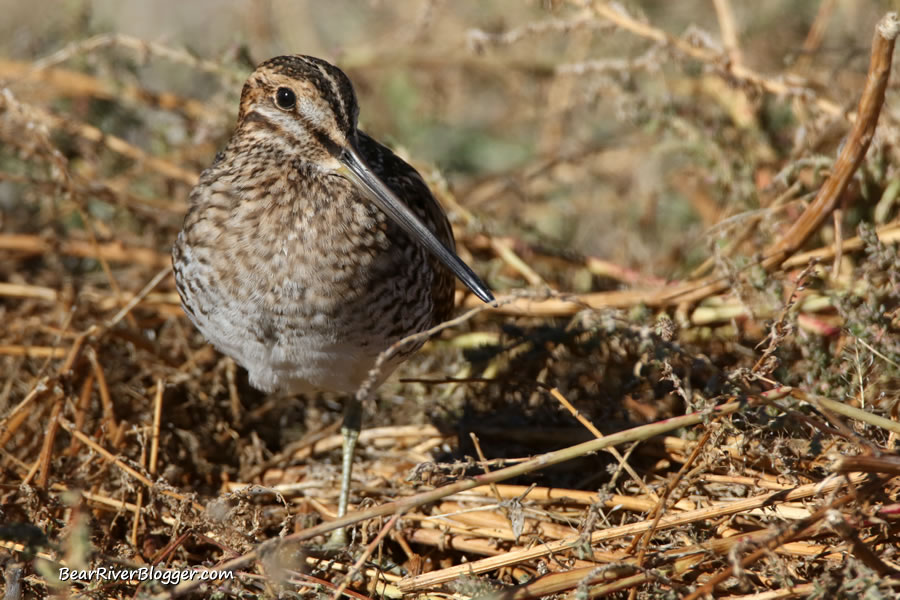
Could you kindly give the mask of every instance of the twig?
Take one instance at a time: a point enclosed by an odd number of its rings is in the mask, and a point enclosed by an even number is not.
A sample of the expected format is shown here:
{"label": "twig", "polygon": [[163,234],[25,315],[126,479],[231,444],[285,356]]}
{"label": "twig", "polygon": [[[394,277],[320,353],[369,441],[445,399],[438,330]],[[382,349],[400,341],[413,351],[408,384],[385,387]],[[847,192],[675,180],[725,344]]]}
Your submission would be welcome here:
{"label": "twig", "polygon": [[33,63],[22,62],[5,59],[0,59],[0,79],[12,81],[14,86],[24,81],[39,82],[44,86],[52,88],[56,93],[45,91],[46,97],[66,96],[71,97],[89,97],[120,102],[124,100],[136,104],[149,105],[158,109],[177,111],[191,118],[212,121],[222,119],[223,115],[205,103],[193,99],[180,97],[170,92],[155,92],[143,87],[104,80],[85,73],[59,68],[42,68],[35,70]]}
{"label": "twig", "polygon": [[798,392],[797,397],[804,399],[814,404],[818,404],[829,410],[842,415],[868,424],[874,426],[882,428],[893,433],[900,434],[900,423],[874,414],[862,409],[857,408],[844,403],[820,396]]}
{"label": "twig", "polygon": [[136,294],[127,302],[117,314],[104,324],[105,328],[108,329],[112,327],[139,304],[170,272],[172,268],[170,264],[162,269]]}
{"label": "twig", "polygon": [[733,9],[730,0],[712,0],[716,13],[724,46],[728,54],[731,68],[741,67],[743,63],[741,52],[739,44]]}
{"label": "twig", "polygon": [[815,199],[772,249],[766,253],[768,257],[763,264],[770,269],[781,264],[787,256],[795,252],[835,209],[844,191],[864,158],[874,135],[890,75],[895,40],[900,30],[900,23],[896,13],[887,13],[876,25],[871,51],[870,64],[865,86],[859,102],[858,117],[847,137],[842,150],[831,170],[831,176],[826,180]]}
{"label": "twig", "polygon": [[535,287],[547,287],[547,284],[541,276],[533,269],[520,257],[514,251],[506,239],[490,237],[490,244],[499,257],[522,276],[531,285]]}
{"label": "twig", "polygon": [[[38,461],[39,465],[38,477],[36,482],[36,486],[42,489],[46,488],[49,480],[51,459],[53,451],[53,447],[59,427],[59,420],[64,401],[61,397],[54,403],[51,413],[40,455]],[[24,485],[29,482],[23,481]]]}
{"label": "twig", "polygon": [[834,210],[833,215],[834,241],[833,245],[835,249],[831,277],[836,280],[840,279],[841,268],[843,253],[843,210],[839,207]]}
{"label": "twig", "polygon": [[118,425],[115,416],[114,408],[108,388],[104,371],[97,358],[96,351],[92,348],[88,348],[87,356],[91,364],[98,388],[101,402],[104,423],[107,437],[110,441],[114,441]]}
{"label": "twig", "polygon": [[900,476],[900,457],[888,455],[878,456],[841,456],[835,463],[832,469],[835,473],[840,473],[844,474],[853,472],[872,473],[879,473],[888,474],[894,476]]}
{"label": "twig", "polygon": [[[477,436],[473,431],[469,434],[478,455],[479,459],[486,474],[490,474],[490,471],[486,457],[483,452]],[[502,504],[503,499],[499,493],[496,483],[490,482],[489,486],[497,501],[497,502]]]}
{"label": "twig", "polygon": [[17,356],[25,356],[31,358],[43,358],[60,359],[66,357],[69,352],[69,348],[44,346],[24,346],[0,345],[0,355]]}
{"label": "twig", "polygon": [[159,444],[160,440],[160,432],[163,402],[163,398],[164,382],[162,378],[157,378],[156,385],[156,392],[154,398],[154,407],[151,438],[151,446],[150,459],[148,471],[152,478],[157,472]]}
{"label": "twig", "polygon": [[639,545],[639,551],[637,559],[637,564],[641,567],[650,540],[655,531],[660,519],[663,515],[666,501],[696,460],[700,453],[705,447],[712,434],[712,429],[708,426],[700,440],[697,443],[688,459],[684,462],[672,481],[666,484],[662,497],[658,499],[652,515],[653,521],[650,527],[640,538],[635,538],[628,550],[629,553],[633,553],[634,549]]}
{"label": "twig", "polygon": [[794,66],[795,70],[802,71],[809,67],[812,61],[812,55],[819,49],[826,30],[832,16],[835,5],[835,0],[821,0],[816,15],[804,41],[802,48],[802,52]]}
{"label": "twig", "polygon": [[[548,391],[559,402],[584,426],[598,439],[604,438],[602,433],[567,400],[555,386]],[[646,484],[617,449],[613,447],[608,450],[618,462],[619,464],[648,496],[658,503],[659,498]]]}
{"label": "twig", "polygon": [[[139,488],[136,494],[135,509],[132,521],[131,536],[131,540],[132,546],[137,547],[138,543],[138,534],[140,526],[140,522],[141,512],[143,508],[144,496],[144,488]],[[146,442],[142,441],[140,445],[140,456],[139,465],[142,470],[146,470],[147,466],[146,462],[147,460]]]}
{"label": "twig", "polygon": [[[0,419],[0,448],[4,448],[14,434],[20,424],[28,414],[25,410],[38,398],[45,393],[52,389],[48,385],[50,381],[49,377],[44,376],[37,381],[29,392],[21,402]],[[62,390],[54,386],[53,393],[57,396],[62,394]]]}
{"label": "twig", "polygon": [[[74,425],[75,429],[80,430],[83,428],[89,405],[95,376],[93,372],[89,372],[82,383],[81,389],[75,409]],[[72,456],[76,456],[80,447],[80,442],[73,436],[66,454]]]}
{"label": "twig", "polygon": [[379,532],[375,539],[366,547],[364,551],[350,569],[332,596],[332,600],[338,600],[357,574],[361,571],[362,567],[387,534],[391,531],[402,514],[398,512],[392,516]]}

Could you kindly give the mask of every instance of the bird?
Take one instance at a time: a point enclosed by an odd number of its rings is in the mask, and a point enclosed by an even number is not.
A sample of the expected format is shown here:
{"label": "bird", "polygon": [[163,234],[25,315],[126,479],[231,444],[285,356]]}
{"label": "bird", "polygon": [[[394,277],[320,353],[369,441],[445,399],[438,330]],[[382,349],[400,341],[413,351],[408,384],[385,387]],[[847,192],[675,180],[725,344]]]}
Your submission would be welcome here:
{"label": "bird", "polygon": [[[343,70],[320,58],[297,54],[273,57],[253,70],[242,89],[236,125],[229,140],[190,192],[188,210],[172,250],[173,272],[185,314],[212,345],[247,370],[250,384],[261,391],[301,394],[329,391],[346,395],[342,431],[342,475],[337,517],[347,514],[353,457],[361,426],[361,406],[354,393],[366,380],[380,354],[405,337],[424,331],[448,319],[453,312],[456,277],[484,302],[495,301],[490,289],[457,254],[449,219],[417,170],[358,127],[359,107],[353,85]],[[407,343],[381,367],[376,386],[422,345],[422,341]],[[332,541],[346,543],[342,528]]]}

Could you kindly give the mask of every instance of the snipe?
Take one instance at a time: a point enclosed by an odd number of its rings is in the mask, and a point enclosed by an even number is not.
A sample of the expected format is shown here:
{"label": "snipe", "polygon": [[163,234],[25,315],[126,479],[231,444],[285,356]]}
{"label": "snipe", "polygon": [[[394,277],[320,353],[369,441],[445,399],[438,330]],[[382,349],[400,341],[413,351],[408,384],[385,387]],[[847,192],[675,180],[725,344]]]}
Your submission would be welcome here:
{"label": "snipe", "polygon": [[[263,391],[307,392],[321,390],[348,393],[344,423],[344,458],[339,515],[346,513],[353,453],[360,426],[360,407],[352,395],[363,382],[380,353],[399,340],[448,319],[454,305],[454,274],[485,303],[494,300],[488,288],[455,253],[454,237],[446,216],[417,171],[388,149],[357,128],[358,105],[351,82],[341,70],[322,59],[297,55],[272,58],[255,69],[242,89],[237,126],[227,146],[201,176],[190,197],[190,208],[172,253],[177,286],[186,313],[202,333],[219,350],[247,369],[251,385]],[[382,379],[417,348],[412,345],[382,369]]]}

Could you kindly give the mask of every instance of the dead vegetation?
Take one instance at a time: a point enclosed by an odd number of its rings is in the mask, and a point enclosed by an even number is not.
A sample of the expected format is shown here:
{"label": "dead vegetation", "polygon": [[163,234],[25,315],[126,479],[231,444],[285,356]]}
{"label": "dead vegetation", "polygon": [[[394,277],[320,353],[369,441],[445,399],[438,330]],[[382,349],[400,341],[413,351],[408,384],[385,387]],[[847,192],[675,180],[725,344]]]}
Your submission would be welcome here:
{"label": "dead vegetation", "polygon": [[[461,294],[461,316],[439,328],[425,348],[376,394],[361,390],[370,407],[355,474],[354,512],[336,521],[340,398],[269,398],[249,388],[244,373],[209,348],[181,313],[167,258],[195,177],[227,136],[247,64],[245,47],[216,59],[121,34],[84,35],[25,60],[0,59],[0,573],[6,599],[46,596],[97,597],[395,597],[889,598],[898,595],[900,333],[900,120],[891,63],[898,23],[874,4],[823,0],[789,17],[773,1],[736,15],[737,2],[718,0],[643,11],[636,4],[561,2],[512,14],[435,1],[370,8],[404,35],[334,57],[358,84],[365,127],[402,144],[452,215],[462,253],[503,297],[492,310]],[[232,580],[59,579],[60,569],[228,569]],[[353,525],[354,544],[339,552],[322,550],[323,534],[343,524]]]}

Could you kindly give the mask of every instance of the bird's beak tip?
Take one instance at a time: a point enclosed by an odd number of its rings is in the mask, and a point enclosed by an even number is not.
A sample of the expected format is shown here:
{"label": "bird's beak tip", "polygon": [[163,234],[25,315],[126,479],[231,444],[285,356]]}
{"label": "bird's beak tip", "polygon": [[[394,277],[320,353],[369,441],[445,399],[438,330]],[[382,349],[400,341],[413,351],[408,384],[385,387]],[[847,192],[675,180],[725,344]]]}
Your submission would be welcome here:
{"label": "bird's beak tip", "polygon": [[379,180],[355,149],[351,146],[343,149],[337,156],[340,165],[336,171],[340,175],[356,183],[363,192],[374,201],[376,205],[446,266],[471,290],[483,301],[487,303],[495,302],[494,297],[488,288],[477,276],[455,253],[448,249],[384,183]]}

